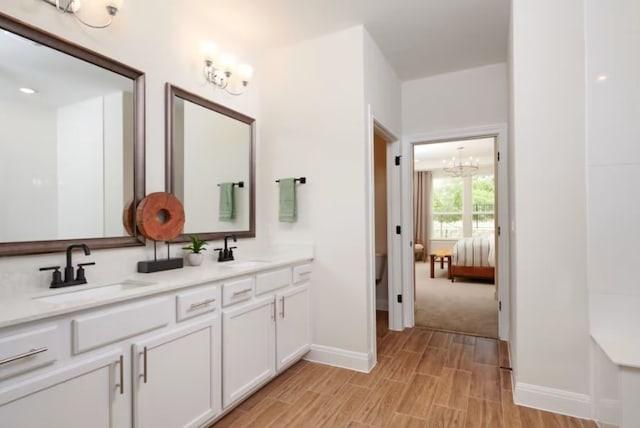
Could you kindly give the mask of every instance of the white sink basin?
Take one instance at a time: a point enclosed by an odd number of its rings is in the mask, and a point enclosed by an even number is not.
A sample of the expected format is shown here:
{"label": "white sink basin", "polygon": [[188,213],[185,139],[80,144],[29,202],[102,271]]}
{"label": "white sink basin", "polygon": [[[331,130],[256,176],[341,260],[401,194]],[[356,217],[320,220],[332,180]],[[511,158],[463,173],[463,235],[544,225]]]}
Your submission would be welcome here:
{"label": "white sink basin", "polygon": [[247,261],[241,261],[223,262],[223,266],[232,268],[241,269],[246,269],[262,267],[267,265],[271,262],[263,260],[249,260]]}
{"label": "white sink basin", "polygon": [[[92,288],[83,288],[66,291],[58,294],[36,297],[33,299],[40,302],[54,304],[67,303],[71,302],[94,299],[100,297],[116,294],[119,292],[152,284],[152,283],[140,281],[123,281],[125,282],[111,284]],[[71,286],[74,287],[84,287],[81,285],[77,286]]]}

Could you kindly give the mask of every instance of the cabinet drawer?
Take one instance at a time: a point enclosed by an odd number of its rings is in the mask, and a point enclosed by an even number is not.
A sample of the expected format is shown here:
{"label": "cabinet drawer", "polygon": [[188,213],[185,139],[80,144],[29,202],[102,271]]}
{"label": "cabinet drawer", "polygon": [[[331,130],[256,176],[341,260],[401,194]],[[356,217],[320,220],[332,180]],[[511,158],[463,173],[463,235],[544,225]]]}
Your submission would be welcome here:
{"label": "cabinet drawer", "polygon": [[310,262],[306,264],[300,265],[293,267],[293,283],[296,284],[302,283],[311,279],[312,266]]}
{"label": "cabinet drawer", "polygon": [[258,274],[256,278],[256,294],[262,294],[276,289],[285,287],[291,285],[292,276],[290,267],[285,269],[281,269],[270,272]]}
{"label": "cabinet drawer", "polygon": [[76,317],[72,322],[73,330],[73,350],[74,354],[80,353],[93,349],[167,325],[171,316],[171,301],[169,297],[161,297],[138,303],[122,305],[113,308],[83,316]]}
{"label": "cabinet drawer", "polygon": [[58,349],[61,342],[59,329],[57,325],[38,326],[31,329],[0,336],[0,380],[12,376],[55,362],[58,357]]}
{"label": "cabinet drawer", "polygon": [[213,312],[220,307],[220,290],[218,286],[211,286],[201,287],[195,290],[178,293],[176,297],[177,313],[177,320],[181,321],[203,314]]}
{"label": "cabinet drawer", "polygon": [[224,283],[223,287],[222,296],[223,302],[223,306],[227,306],[231,304],[249,299],[253,297],[255,285],[255,279],[252,277]]}

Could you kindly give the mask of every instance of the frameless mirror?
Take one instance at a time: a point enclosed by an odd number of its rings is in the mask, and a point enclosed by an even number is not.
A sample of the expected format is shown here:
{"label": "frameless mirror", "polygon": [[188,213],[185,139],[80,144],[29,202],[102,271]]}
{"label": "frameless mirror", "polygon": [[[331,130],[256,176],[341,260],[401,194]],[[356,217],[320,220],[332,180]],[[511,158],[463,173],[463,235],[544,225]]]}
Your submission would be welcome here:
{"label": "frameless mirror", "polygon": [[144,74],[139,71],[0,13],[0,200],[4,201],[0,221],[0,255],[31,254],[64,250],[70,242],[83,241],[93,248],[108,248],[143,244],[134,227],[127,230],[123,224],[123,212],[126,206],[134,207],[144,195]]}
{"label": "frameless mirror", "polygon": [[[196,234],[202,239],[219,239],[228,234],[234,234],[239,237],[255,237],[254,119],[167,83],[166,90],[166,190],[180,199],[183,204],[186,218],[182,236],[177,240],[186,240],[188,235]],[[232,215],[228,215],[230,207],[228,201],[220,196],[225,190],[232,193]]]}

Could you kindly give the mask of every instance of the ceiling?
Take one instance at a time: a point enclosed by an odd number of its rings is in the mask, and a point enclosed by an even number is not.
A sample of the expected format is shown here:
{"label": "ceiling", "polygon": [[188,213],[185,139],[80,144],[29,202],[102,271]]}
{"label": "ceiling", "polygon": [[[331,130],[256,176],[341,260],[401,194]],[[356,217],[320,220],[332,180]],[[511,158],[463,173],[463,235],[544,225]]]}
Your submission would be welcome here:
{"label": "ceiling", "polygon": [[[427,143],[414,146],[414,170],[440,170],[444,167],[444,163],[450,160],[454,157],[458,158],[461,154],[463,161],[467,161],[471,156],[481,166],[489,166],[493,165],[494,153],[494,137],[487,138],[470,139],[458,141],[452,141],[437,143]],[[459,150],[460,146],[464,149]]]}
{"label": "ceiling", "polygon": [[[0,58],[11,58],[11,61],[0,62],[0,98],[5,106],[17,103],[23,103],[44,108],[55,108],[68,105],[107,94],[127,91],[131,92],[133,87],[132,80],[89,63],[62,53],[4,30],[0,30]],[[36,94],[27,95],[18,91],[22,86],[37,90]]]}
{"label": "ceiling", "polygon": [[362,24],[372,36],[402,81],[479,66],[507,61],[510,0],[287,0],[237,0],[231,1],[211,0],[206,12],[213,28],[228,33],[239,41],[260,49],[265,49],[326,34]]}

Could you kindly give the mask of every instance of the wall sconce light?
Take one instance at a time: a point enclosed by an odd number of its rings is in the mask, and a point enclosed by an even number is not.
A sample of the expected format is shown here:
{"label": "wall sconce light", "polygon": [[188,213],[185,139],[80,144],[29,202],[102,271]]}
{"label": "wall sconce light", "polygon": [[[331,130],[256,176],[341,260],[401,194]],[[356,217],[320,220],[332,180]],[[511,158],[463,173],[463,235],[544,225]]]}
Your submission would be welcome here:
{"label": "wall sconce light", "polygon": [[[203,44],[204,62],[204,74],[207,83],[223,89],[228,93],[232,95],[241,95],[247,86],[253,75],[253,68],[247,64],[236,64],[236,60],[234,56],[230,54],[219,54],[216,46],[210,43]],[[237,88],[239,92],[234,91]]]}
{"label": "wall sconce light", "polygon": [[104,2],[105,7],[108,15],[108,20],[105,24],[95,25],[87,22],[80,17],[77,13],[80,9],[82,5],[80,0],[41,0],[55,7],[59,12],[72,14],[82,24],[92,28],[98,29],[105,28],[111,25],[113,18],[121,7],[124,0],[108,0]]}

